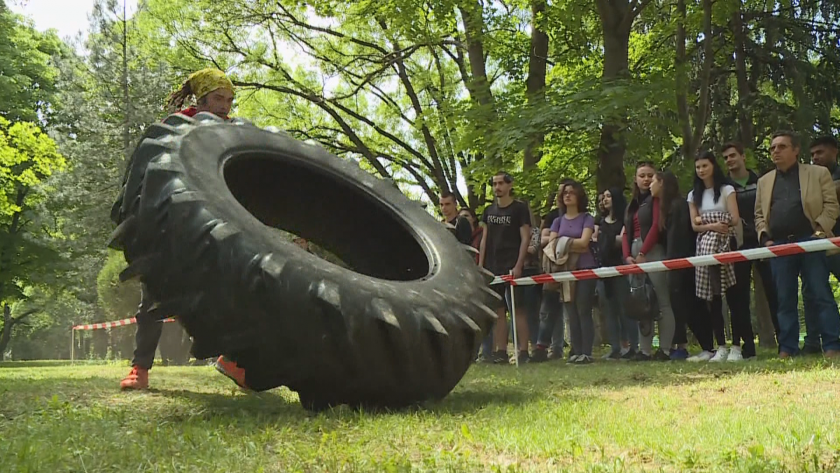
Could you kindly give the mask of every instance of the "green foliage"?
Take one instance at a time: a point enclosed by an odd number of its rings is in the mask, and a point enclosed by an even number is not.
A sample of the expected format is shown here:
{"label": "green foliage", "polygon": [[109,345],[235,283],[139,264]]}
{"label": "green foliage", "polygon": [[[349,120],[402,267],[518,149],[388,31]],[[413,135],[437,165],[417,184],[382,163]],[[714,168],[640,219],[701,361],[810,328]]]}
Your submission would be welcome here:
{"label": "green foliage", "polygon": [[54,32],[41,33],[34,30],[31,23],[10,12],[3,1],[0,1],[0,116],[12,121],[35,121],[39,120],[47,122],[57,108],[55,83],[57,72],[52,63],[52,57],[61,53],[61,42]]}
{"label": "green foliage", "polygon": [[109,251],[107,259],[97,277],[96,283],[99,302],[106,313],[108,320],[116,320],[131,317],[135,314],[140,301],[140,285],[135,281],[121,283],[119,279],[120,272],[124,270],[127,265],[122,254],[115,251]]}
{"label": "green foliage", "polygon": [[32,123],[11,123],[0,116],[0,187],[0,219],[5,222],[38,203],[43,195],[32,191],[56,172],[64,169],[66,164],[64,157],[58,153],[56,143]]}
{"label": "green foliage", "polygon": [[66,165],[64,157],[58,153],[55,142],[34,125],[29,123],[11,123],[0,117],[0,302],[9,302],[23,297],[23,290],[31,279],[40,271],[51,268],[56,262],[57,253],[49,241],[60,237],[60,229],[46,221],[42,206],[51,189],[48,180],[53,174],[64,169]]}

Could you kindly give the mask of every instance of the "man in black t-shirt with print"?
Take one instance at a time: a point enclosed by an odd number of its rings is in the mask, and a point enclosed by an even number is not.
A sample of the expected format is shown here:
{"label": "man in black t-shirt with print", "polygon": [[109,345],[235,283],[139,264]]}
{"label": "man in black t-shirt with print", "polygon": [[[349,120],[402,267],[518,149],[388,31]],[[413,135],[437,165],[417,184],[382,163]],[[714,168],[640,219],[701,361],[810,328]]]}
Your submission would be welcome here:
{"label": "man in black t-shirt with print", "polygon": [[[508,275],[512,270],[514,278],[521,277],[531,236],[530,229],[531,225],[530,210],[526,204],[512,198],[513,178],[505,172],[498,172],[491,180],[496,201],[484,210],[481,225],[484,230],[480,247],[479,264],[496,275]],[[511,296],[510,285],[499,284],[492,286],[503,298],[507,303],[497,308],[498,319],[494,329],[494,350],[492,358],[495,363],[509,363],[507,355],[508,327],[505,315],[506,305],[509,309]],[[519,302],[513,315],[517,330],[519,363],[528,361],[528,346],[529,334],[527,317],[520,288],[514,288],[516,298]]]}

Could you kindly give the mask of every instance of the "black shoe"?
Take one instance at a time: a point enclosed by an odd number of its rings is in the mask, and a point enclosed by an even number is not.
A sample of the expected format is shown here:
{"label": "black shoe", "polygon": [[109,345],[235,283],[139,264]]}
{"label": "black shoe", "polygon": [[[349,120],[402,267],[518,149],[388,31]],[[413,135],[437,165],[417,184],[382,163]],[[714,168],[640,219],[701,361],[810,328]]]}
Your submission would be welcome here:
{"label": "black shoe", "polygon": [[655,354],[653,355],[652,360],[655,361],[671,361],[671,360],[670,356],[666,354],[661,350],[657,350]]}
{"label": "black shoe", "polygon": [[530,357],[527,350],[524,350],[519,352],[518,357],[518,364],[525,364],[530,362]]}
{"label": "black shoe", "polygon": [[632,361],[639,362],[644,362],[651,361],[651,356],[645,354],[641,352],[637,352],[633,358]]}
{"label": "black shoe", "polygon": [[820,346],[804,345],[800,353],[804,355],[811,355],[822,354],[823,352],[822,348]]}
{"label": "black shoe", "polygon": [[548,354],[547,359],[550,361],[555,361],[559,360],[561,361],[565,359],[563,354],[563,350],[561,348],[561,350],[557,352],[553,351]]}
{"label": "black shoe", "polygon": [[548,360],[548,351],[544,348],[536,348],[533,352],[530,359],[530,363],[539,363],[544,362]]}
{"label": "black shoe", "polygon": [[612,361],[620,360],[622,357],[620,351],[613,351],[607,355],[604,359]]}
{"label": "black shoe", "polygon": [[620,359],[626,361],[630,361],[634,360],[637,353],[634,349],[630,348],[624,355],[621,355]]}
{"label": "black shoe", "polygon": [[491,362],[494,364],[509,364],[510,360],[508,356],[506,351],[500,350],[493,353],[491,357]]}

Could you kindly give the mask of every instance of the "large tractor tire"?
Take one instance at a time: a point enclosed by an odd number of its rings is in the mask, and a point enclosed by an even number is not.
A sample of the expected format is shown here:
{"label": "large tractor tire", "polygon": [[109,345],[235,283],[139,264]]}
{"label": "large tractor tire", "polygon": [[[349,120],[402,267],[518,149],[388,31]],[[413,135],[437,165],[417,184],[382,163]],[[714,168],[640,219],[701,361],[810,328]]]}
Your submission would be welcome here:
{"label": "large tractor tire", "polygon": [[[241,121],[228,123],[204,112],[193,118],[175,114],[150,127],[134,152],[111,217],[118,225],[109,245],[123,251],[129,265],[120,279],[139,278],[155,302],[154,313],[161,318],[174,314],[193,338],[193,354],[198,360],[224,354],[246,370],[246,385],[258,391],[284,386],[298,392],[303,406],[312,410],[340,404],[375,407],[402,407],[446,396],[462,378],[496,317],[490,307],[500,301],[487,285],[492,276],[476,267],[470,248],[459,245],[447,229],[388,181],[378,179],[348,160],[339,159],[322,149]],[[337,256],[351,269],[341,268],[301,249],[276,228],[307,238]]]}

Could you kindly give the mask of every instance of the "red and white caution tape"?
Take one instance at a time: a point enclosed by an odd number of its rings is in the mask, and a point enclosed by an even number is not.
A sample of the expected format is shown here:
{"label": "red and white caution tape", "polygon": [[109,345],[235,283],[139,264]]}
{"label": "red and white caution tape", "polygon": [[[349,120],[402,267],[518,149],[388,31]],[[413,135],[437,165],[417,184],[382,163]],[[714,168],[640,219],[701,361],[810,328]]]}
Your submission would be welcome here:
{"label": "red and white caution tape", "polygon": [[697,267],[736,263],[751,260],[758,260],[798,254],[830,250],[840,248],[840,237],[825,239],[816,239],[803,242],[778,245],[770,247],[759,248],[686,258],[617,266],[540,275],[515,279],[511,275],[497,276],[490,285],[499,284],[505,282],[515,286],[519,286],[592,279],[599,279],[645,273],[652,273]]}
{"label": "red and white caution tape", "polygon": [[[92,324],[88,324],[78,325],[72,327],[73,330],[92,330],[105,329],[122,326],[131,325],[136,323],[136,317],[116,321]],[[172,318],[168,318],[161,321],[163,322],[173,322],[176,320]]]}

